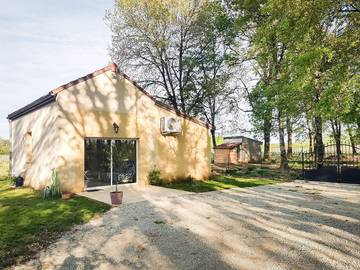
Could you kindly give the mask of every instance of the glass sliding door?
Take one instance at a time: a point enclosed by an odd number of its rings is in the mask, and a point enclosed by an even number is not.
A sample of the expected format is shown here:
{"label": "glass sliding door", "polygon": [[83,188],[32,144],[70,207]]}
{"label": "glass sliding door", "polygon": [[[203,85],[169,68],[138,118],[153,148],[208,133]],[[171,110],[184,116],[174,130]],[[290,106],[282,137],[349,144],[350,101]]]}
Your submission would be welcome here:
{"label": "glass sliding door", "polygon": [[89,138],[85,140],[85,162],[84,179],[86,188],[91,188],[115,184],[117,180],[119,183],[129,183],[136,182],[136,140],[114,140],[99,138]]}
{"label": "glass sliding door", "polygon": [[131,183],[136,182],[136,140],[115,140],[113,143],[112,154],[113,152],[113,162],[112,166],[113,170],[113,182],[115,185],[115,181],[118,181],[118,183]]}
{"label": "glass sliding door", "polygon": [[101,139],[85,139],[85,170],[84,174],[85,186],[88,188],[102,186],[111,185],[111,140]]}

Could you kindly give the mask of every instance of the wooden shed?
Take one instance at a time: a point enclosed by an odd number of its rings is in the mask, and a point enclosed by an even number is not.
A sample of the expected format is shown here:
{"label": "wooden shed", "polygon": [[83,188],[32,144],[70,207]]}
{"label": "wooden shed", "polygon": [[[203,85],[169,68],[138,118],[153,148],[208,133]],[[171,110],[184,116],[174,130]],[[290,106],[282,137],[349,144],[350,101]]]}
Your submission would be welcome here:
{"label": "wooden shed", "polygon": [[222,144],[217,146],[215,149],[214,163],[217,164],[238,164],[239,162],[238,158],[238,154],[240,143],[224,143]]}
{"label": "wooden shed", "polygon": [[224,143],[217,146],[215,149],[214,164],[242,164],[252,162],[261,162],[261,148],[262,142],[243,136],[225,136],[224,139]]}

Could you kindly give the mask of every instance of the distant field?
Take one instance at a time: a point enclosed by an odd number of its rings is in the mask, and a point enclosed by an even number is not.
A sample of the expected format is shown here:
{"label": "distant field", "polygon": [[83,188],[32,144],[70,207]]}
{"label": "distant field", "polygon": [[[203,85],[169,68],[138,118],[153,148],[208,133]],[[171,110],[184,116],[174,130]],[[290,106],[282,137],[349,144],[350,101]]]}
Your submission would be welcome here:
{"label": "distant field", "polygon": [[4,139],[0,138],[0,155],[8,155],[10,151],[10,144],[9,140]]}
{"label": "distant field", "polygon": [[[306,142],[297,142],[293,143],[293,152],[300,152],[303,147],[304,150],[308,150],[309,146],[310,145]],[[271,143],[270,146],[270,152],[278,153],[280,152],[280,148],[278,143]],[[217,145],[222,144],[224,140],[223,141],[223,137],[218,136],[217,138],[216,136],[216,141]],[[287,145],[286,146],[287,148]]]}
{"label": "distant field", "polygon": [[[293,152],[301,152],[303,148],[305,152],[306,151],[309,149],[309,144],[307,143],[303,143],[299,142],[297,143],[293,143],[292,150],[293,148]],[[270,152],[280,153],[280,147],[278,143],[274,143],[270,144]],[[287,149],[287,145],[286,143],[286,147]]]}
{"label": "distant field", "polygon": [[216,144],[218,145],[222,144],[224,140],[223,141],[223,137],[216,137]]}
{"label": "distant field", "polygon": [[[307,139],[306,141],[302,142],[293,142],[292,146],[293,152],[294,153],[299,153],[303,150],[302,149],[305,151],[308,151],[309,147],[309,143]],[[275,155],[280,153],[280,148],[279,143],[271,143],[270,146],[270,153],[272,153]],[[328,137],[324,138],[324,144],[329,144],[334,143],[333,139],[329,138],[331,137]],[[223,141],[223,137],[217,135],[216,140],[217,145],[222,144],[224,140]],[[349,143],[347,139],[345,138],[343,142],[344,143]],[[270,140],[273,142],[277,142],[279,140],[275,139]],[[287,148],[287,144],[285,144],[286,149]],[[261,138],[260,141],[262,141]]]}
{"label": "distant field", "polygon": [[10,158],[6,155],[0,155],[0,177],[4,176],[8,176],[9,172],[9,165],[8,158]]}
{"label": "distant field", "polygon": [[0,162],[5,162],[9,161],[9,156],[7,155],[0,155]]}

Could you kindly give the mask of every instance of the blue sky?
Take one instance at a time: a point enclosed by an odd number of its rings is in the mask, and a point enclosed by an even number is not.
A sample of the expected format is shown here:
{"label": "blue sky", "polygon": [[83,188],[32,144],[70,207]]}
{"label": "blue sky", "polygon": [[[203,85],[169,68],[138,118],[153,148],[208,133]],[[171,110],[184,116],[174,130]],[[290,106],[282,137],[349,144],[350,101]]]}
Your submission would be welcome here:
{"label": "blue sky", "polygon": [[0,0],[1,5],[0,14],[0,137],[8,139],[8,123],[6,118],[8,114],[47,93],[51,90],[67,82],[87,74],[108,64],[110,60],[107,51],[110,44],[111,34],[103,19],[106,10],[113,8],[114,0],[94,0],[90,1],[78,0],[74,1],[66,0],[49,0],[45,1],[35,0],[16,0],[10,1]]}

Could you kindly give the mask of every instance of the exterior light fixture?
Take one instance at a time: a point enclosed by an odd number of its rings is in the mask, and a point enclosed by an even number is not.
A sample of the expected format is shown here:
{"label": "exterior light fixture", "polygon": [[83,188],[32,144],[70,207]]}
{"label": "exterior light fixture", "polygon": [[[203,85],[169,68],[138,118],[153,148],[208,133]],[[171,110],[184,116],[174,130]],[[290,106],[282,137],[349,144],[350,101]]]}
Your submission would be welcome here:
{"label": "exterior light fixture", "polygon": [[116,133],[117,134],[119,130],[119,127],[114,121],[113,125],[113,129],[114,133]]}

